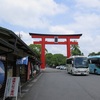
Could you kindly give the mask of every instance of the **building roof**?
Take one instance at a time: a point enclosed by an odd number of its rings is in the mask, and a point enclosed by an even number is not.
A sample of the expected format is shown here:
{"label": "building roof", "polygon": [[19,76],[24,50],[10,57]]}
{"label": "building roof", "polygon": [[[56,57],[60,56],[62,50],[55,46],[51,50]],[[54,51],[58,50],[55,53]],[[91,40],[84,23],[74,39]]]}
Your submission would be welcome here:
{"label": "building roof", "polygon": [[32,55],[36,56],[34,52],[29,48],[30,47],[26,45],[28,44],[26,44],[12,31],[8,29],[1,27],[0,28],[0,49],[3,49],[1,50],[7,52],[12,51],[16,54],[18,55],[18,53],[22,54],[22,56],[29,55],[31,56]]}

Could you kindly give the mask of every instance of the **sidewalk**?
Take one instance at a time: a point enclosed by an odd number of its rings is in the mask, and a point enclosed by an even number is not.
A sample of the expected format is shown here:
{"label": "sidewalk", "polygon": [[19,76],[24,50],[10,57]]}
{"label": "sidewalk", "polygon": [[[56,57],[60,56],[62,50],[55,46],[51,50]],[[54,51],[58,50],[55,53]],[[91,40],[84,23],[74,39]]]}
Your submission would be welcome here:
{"label": "sidewalk", "polygon": [[[21,86],[21,96],[18,97],[18,100],[22,100],[21,99],[30,89],[34,84],[34,83],[37,78],[41,73],[41,72],[27,82]],[[14,99],[13,98],[13,100],[14,100]]]}

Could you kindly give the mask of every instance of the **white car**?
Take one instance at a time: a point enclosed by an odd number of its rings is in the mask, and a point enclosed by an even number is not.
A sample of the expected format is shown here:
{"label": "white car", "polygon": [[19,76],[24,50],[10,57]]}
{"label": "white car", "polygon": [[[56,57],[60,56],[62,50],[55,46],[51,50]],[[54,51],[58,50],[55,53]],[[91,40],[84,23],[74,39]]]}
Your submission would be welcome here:
{"label": "white car", "polygon": [[60,66],[61,71],[62,70],[66,70],[66,67],[64,66]]}
{"label": "white car", "polygon": [[57,66],[56,69],[60,69],[60,66]]}

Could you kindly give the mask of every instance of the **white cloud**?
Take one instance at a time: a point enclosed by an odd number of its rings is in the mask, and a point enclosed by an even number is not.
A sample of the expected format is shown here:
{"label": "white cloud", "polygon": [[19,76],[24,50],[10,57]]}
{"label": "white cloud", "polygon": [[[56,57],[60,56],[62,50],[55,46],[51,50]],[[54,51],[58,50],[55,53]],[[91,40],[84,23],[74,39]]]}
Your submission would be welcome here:
{"label": "white cloud", "polygon": [[78,34],[82,33],[87,34],[91,33],[89,34],[95,34],[93,33],[98,34],[99,34],[100,30],[100,15],[94,14],[89,14],[75,13],[73,17],[74,21],[73,23],[60,25],[50,26],[49,29],[51,33],[55,33],[53,32],[63,34],[63,33],[66,34],[75,34],[73,33],[77,34],[80,33]]}
{"label": "white cloud", "polygon": [[11,24],[12,25],[16,25],[28,28],[34,28],[38,27],[39,28],[48,27],[49,24],[49,20],[47,18],[48,16],[52,16],[63,13],[67,10],[67,7],[63,6],[65,5],[55,3],[53,0],[15,0],[17,1],[11,0],[0,0],[0,21],[2,21],[2,20]]}
{"label": "white cloud", "polygon": [[100,8],[100,0],[76,0],[77,6],[83,8],[81,7],[92,8]]}
{"label": "white cloud", "polygon": [[[91,31],[99,29],[100,19],[100,15],[92,14],[84,14],[78,13],[80,14],[76,14],[74,19],[75,21],[75,23],[73,23],[73,28],[78,30],[82,30],[89,31],[90,30]],[[72,24],[71,23],[71,25],[72,25]],[[70,27],[71,27],[71,26],[70,25]]]}
{"label": "white cloud", "polygon": [[[81,35],[80,39],[76,39],[78,42],[80,49],[84,54],[86,56],[88,56],[89,53],[94,52],[99,52],[100,50],[99,43],[100,45],[100,34],[95,32],[97,31],[95,30],[98,30],[100,32],[99,28],[99,24],[100,20],[99,19],[100,17],[95,15],[91,16],[91,17],[87,15],[87,17],[85,16],[80,16],[76,17],[76,21],[74,22],[77,22],[69,25],[55,26],[54,26],[50,28],[52,32],[57,32],[55,33],[60,32],[62,33],[60,34],[72,34],[70,33],[75,34],[81,34],[82,32],[82,37]],[[62,49],[63,48],[59,48],[60,52]],[[91,19],[94,18],[94,20]]]}
{"label": "white cloud", "polygon": [[66,26],[68,25],[58,25],[54,26],[51,26],[49,29],[51,33],[64,34],[74,34],[75,32],[71,30]]}
{"label": "white cloud", "polygon": [[49,53],[56,54],[63,54],[64,56],[68,56],[67,55],[66,45],[57,45],[53,44],[55,45],[46,45],[46,47]]}
{"label": "white cloud", "polygon": [[83,35],[78,41],[79,41],[79,45],[82,52],[87,56],[89,55],[89,53],[93,52],[97,52],[96,53],[100,51],[100,46],[99,48],[100,40],[100,35],[84,34]]}

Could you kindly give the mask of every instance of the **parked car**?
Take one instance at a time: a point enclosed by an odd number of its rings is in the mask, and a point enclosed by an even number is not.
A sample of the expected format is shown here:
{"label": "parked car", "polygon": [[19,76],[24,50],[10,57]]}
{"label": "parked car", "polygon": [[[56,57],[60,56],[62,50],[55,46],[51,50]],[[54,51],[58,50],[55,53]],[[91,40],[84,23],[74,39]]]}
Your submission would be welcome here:
{"label": "parked car", "polygon": [[56,66],[56,69],[60,69],[60,66]]}
{"label": "parked car", "polygon": [[60,66],[61,71],[62,70],[66,70],[66,67],[64,66]]}

